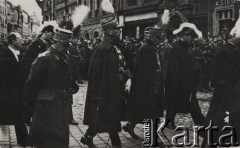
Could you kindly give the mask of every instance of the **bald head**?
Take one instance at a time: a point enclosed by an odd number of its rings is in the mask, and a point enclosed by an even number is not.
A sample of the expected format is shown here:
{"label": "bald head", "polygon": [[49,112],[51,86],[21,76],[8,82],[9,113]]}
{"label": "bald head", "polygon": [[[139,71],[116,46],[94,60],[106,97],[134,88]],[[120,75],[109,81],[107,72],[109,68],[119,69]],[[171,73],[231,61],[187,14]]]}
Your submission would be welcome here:
{"label": "bald head", "polygon": [[11,46],[16,50],[21,50],[22,48],[22,37],[19,33],[15,32],[11,32],[7,37],[7,38],[9,45],[10,46]]}
{"label": "bald head", "polygon": [[11,32],[7,37],[8,43],[10,44],[14,43],[12,42],[15,41],[19,39],[22,39],[21,35],[19,33],[15,32]]}

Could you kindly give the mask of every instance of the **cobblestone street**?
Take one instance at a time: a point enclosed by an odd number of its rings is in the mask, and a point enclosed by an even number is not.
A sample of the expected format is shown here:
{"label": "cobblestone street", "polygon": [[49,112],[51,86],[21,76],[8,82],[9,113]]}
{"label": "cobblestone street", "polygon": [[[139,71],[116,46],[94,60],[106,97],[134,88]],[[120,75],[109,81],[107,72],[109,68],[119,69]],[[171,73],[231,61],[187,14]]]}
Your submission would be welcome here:
{"label": "cobblestone street", "polygon": [[[87,87],[87,83],[85,83],[81,85],[80,86],[79,92],[75,95],[74,96],[74,103],[73,108],[74,116],[75,120],[79,122],[79,126],[70,126],[70,148],[83,148],[87,147],[85,146],[80,143],[80,139],[85,132],[87,128],[88,127],[82,124],[84,110],[84,106]],[[14,126],[10,126],[2,125],[4,126],[0,126],[0,148],[16,148],[18,147],[15,133]],[[128,133],[127,133],[123,131],[119,133],[122,143],[122,147],[125,148],[136,148],[143,147],[142,145],[142,141],[131,138]],[[107,133],[102,133],[104,134],[98,134],[94,139],[94,143],[100,148],[110,148],[111,146],[111,142]],[[209,106],[209,102],[212,95],[213,94],[207,93],[198,93],[197,96],[198,97],[201,108],[203,114],[206,115]],[[175,119],[175,124],[178,125],[184,125],[185,127],[189,127],[189,128],[193,126],[193,122],[190,114],[178,114]],[[140,123],[135,130],[135,131],[139,136],[143,137],[143,131],[142,126]],[[174,131],[169,129],[166,129],[166,133],[167,137],[171,137],[174,133]],[[192,135],[190,131],[190,139],[192,139]],[[122,125],[126,124],[122,121]],[[200,141],[201,143],[201,138]]]}

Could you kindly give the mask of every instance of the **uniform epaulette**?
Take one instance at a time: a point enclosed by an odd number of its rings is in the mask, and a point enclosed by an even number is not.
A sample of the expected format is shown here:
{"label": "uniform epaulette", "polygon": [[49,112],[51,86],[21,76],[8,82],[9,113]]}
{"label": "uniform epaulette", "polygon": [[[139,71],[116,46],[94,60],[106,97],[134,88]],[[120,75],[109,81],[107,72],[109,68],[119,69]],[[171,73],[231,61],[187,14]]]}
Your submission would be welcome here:
{"label": "uniform epaulette", "polygon": [[43,57],[47,55],[50,51],[46,51],[44,52],[39,54],[38,57]]}

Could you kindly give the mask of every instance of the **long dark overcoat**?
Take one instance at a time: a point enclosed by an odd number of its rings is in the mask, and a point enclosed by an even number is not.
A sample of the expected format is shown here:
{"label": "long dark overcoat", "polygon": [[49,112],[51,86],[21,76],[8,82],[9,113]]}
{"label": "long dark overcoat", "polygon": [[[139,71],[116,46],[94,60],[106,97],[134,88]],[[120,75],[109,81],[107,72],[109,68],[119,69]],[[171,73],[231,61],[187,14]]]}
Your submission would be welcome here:
{"label": "long dark overcoat", "polygon": [[119,72],[119,64],[120,64],[118,55],[112,45],[110,45],[107,41],[103,41],[95,47],[91,60],[89,70],[89,80],[86,101],[85,105],[84,120],[84,124],[91,126],[95,128],[95,132],[117,132],[121,130],[121,126],[120,122],[121,118],[121,112],[122,90],[122,83],[121,85],[122,76]]}
{"label": "long dark overcoat", "polygon": [[[212,120],[215,118],[217,111],[217,110],[223,99],[223,95],[225,90],[226,81],[227,82],[231,74],[228,73],[230,72],[229,68],[232,69],[231,66],[235,65],[237,63],[232,62],[231,65],[229,62],[231,53],[235,50],[236,47],[228,43],[220,48],[219,51],[216,56],[213,63],[213,79],[215,82],[215,89],[213,97],[211,101],[210,105],[206,119],[205,124],[206,126],[209,125],[210,120],[214,121]],[[219,113],[217,114],[224,114],[224,110],[219,110]]]}
{"label": "long dark overcoat", "polygon": [[24,78],[22,78],[26,81],[28,77],[31,67],[32,62],[38,57],[38,54],[45,52],[47,49],[47,45],[42,39],[38,38],[37,39],[33,41],[27,50],[23,58],[22,64],[23,70],[23,74]]}
{"label": "long dark overcoat", "polygon": [[[239,115],[240,113],[240,50],[238,46],[233,47],[232,45],[232,48],[228,48],[229,52],[226,62],[225,72],[226,81],[221,94],[222,99],[218,101],[221,101],[217,107],[216,105],[216,114],[217,115],[213,116],[213,120],[216,121],[217,125],[225,120],[222,119],[226,116],[225,112],[227,111],[230,112],[230,125],[235,128],[236,132],[236,136],[238,143],[240,140],[240,127],[239,123],[240,119]],[[227,125],[226,122],[225,125]]]}
{"label": "long dark overcoat", "polygon": [[163,102],[161,101],[163,100],[162,95],[163,91],[162,86],[163,80],[161,72],[157,72],[160,68],[158,64],[157,55],[157,51],[153,44],[151,42],[147,41],[142,47],[140,47],[139,51],[137,54],[133,75],[131,90],[131,97],[129,100],[129,106],[128,104],[129,112],[129,121],[141,122],[145,119],[151,119],[160,116],[161,107]]}
{"label": "long dark overcoat", "polygon": [[165,99],[165,103],[166,107],[173,109],[177,112],[189,113],[189,107],[191,104],[191,98],[195,98],[191,96],[194,91],[195,91],[194,76],[194,66],[193,57],[188,51],[190,47],[188,45],[181,41],[179,41],[179,43],[174,45],[170,53],[168,63],[168,69],[166,77]]}
{"label": "long dark overcoat", "polygon": [[5,46],[0,54],[0,124],[14,124],[19,120],[22,115],[23,107],[23,101],[21,97],[21,90],[23,86],[22,84],[21,73],[20,64],[16,59],[14,55],[10,50],[9,48]]}
{"label": "long dark overcoat", "polygon": [[55,46],[50,47],[50,51],[39,57],[33,63],[29,77],[25,86],[25,97],[27,105],[35,105],[34,109],[33,118],[30,131],[30,136],[29,141],[31,145],[37,146],[46,143],[54,141],[57,147],[59,146],[68,147],[69,141],[69,117],[70,101],[72,96],[71,83],[72,76],[71,69],[71,65],[69,62],[69,57],[65,54],[60,53],[55,49],[61,48],[65,48],[58,44]]}
{"label": "long dark overcoat", "polygon": [[[239,102],[240,94],[240,51],[238,47],[232,44],[228,43],[220,48],[218,53],[215,58],[213,67],[214,69],[213,71],[216,88],[212,99],[210,105],[208,113],[205,122],[205,126],[209,125],[210,121],[212,121],[214,125],[221,129],[225,126],[230,126],[223,121],[226,116],[226,111],[230,112],[230,125],[235,129],[237,141],[240,141],[240,128],[239,124],[240,118],[239,119],[240,109],[239,111],[240,105],[240,100]],[[213,140],[217,141],[218,137],[226,133],[226,131],[220,133],[218,132],[213,135],[214,139]],[[207,135],[204,135],[203,148],[207,142]]]}

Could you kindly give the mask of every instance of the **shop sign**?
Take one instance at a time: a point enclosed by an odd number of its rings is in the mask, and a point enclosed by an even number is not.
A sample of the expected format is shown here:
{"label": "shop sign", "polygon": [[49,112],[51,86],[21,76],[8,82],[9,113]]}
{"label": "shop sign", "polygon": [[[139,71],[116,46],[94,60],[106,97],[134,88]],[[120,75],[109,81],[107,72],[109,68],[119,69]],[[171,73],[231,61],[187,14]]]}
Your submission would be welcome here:
{"label": "shop sign", "polygon": [[140,20],[136,21],[126,22],[126,25],[134,25],[147,24],[156,23],[160,20],[157,18],[154,18],[150,19]]}
{"label": "shop sign", "polygon": [[94,19],[87,21],[83,22],[83,26],[88,26],[96,24],[100,24],[100,20],[98,19]]}
{"label": "shop sign", "polygon": [[216,3],[217,8],[219,6],[225,6],[233,4],[237,1],[235,0],[217,0]]}

